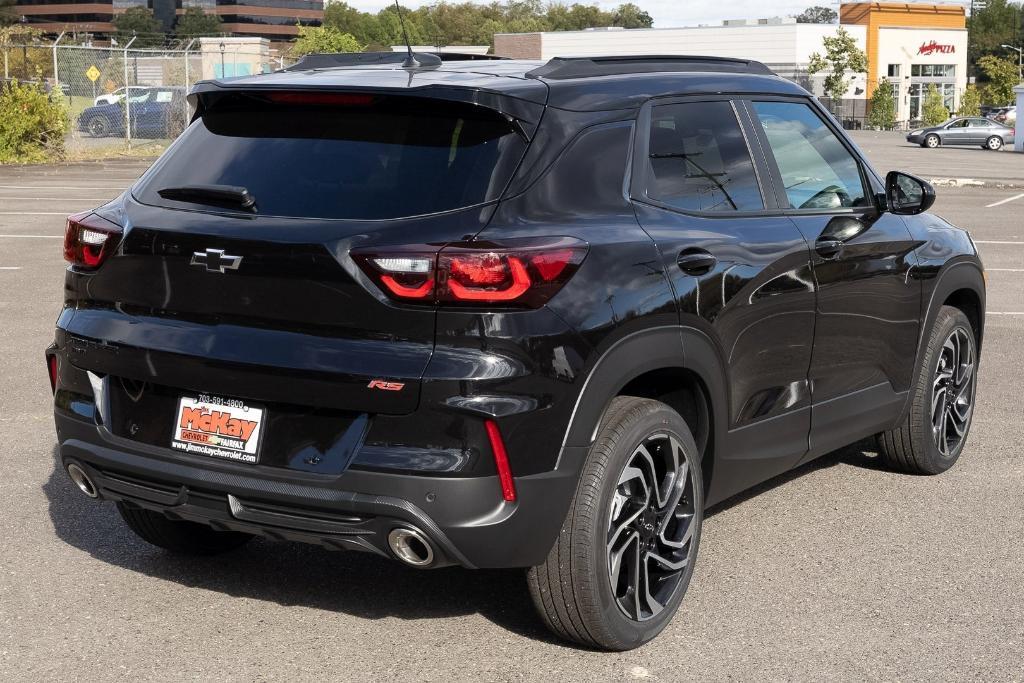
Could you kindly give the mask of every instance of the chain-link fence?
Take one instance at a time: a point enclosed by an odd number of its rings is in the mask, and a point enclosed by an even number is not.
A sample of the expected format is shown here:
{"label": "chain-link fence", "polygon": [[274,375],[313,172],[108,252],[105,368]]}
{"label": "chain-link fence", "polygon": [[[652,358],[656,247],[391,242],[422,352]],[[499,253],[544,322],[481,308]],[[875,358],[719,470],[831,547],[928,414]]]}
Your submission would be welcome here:
{"label": "chain-link fence", "polygon": [[186,97],[189,88],[198,80],[265,73],[291,64],[286,57],[272,55],[266,45],[237,43],[237,39],[203,39],[194,40],[183,49],[140,49],[57,44],[9,45],[3,48],[4,78],[41,83],[52,98],[60,99],[69,110],[70,126],[66,141],[67,152],[73,156],[88,156],[91,151],[150,146],[157,152],[183,131],[191,117]]}

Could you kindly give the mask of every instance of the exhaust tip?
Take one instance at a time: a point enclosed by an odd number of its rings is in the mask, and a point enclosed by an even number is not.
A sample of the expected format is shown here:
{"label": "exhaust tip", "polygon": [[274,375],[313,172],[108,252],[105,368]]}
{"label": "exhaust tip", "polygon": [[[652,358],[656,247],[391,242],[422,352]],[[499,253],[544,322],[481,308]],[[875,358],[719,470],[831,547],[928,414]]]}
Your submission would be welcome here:
{"label": "exhaust tip", "polygon": [[83,468],[74,463],[69,463],[66,468],[69,476],[79,489],[87,496],[94,499],[99,497],[98,489]]}
{"label": "exhaust tip", "polygon": [[434,561],[434,553],[431,543],[423,533],[415,529],[407,527],[395,527],[388,535],[389,546],[397,558],[408,565],[420,568],[429,567]]}

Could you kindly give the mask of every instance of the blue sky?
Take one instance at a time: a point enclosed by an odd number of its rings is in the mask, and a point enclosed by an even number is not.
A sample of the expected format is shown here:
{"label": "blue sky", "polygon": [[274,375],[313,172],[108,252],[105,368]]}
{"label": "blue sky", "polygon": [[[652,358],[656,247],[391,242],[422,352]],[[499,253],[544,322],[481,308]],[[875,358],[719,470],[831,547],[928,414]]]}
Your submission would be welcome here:
{"label": "blue sky", "polygon": [[[784,16],[798,13],[808,6],[819,4],[838,8],[838,2],[834,5],[828,0],[751,0],[721,0],[717,3],[703,0],[631,0],[636,4],[650,13],[657,27],[692,25],[700,23],[718,23],[725,19],[758,18],[773,16]],[[376,12],[386,5],[394,4],[385,0],[346,0],[348,4],[361,10]],[[606,9],[617,6],[626,0],[599,0],[595,3]],[[432,3],[416,0],[400,0],[404,6],[419,6]],[[585,3],[589,0],[576,0]],[[570,4],[574,0],[565,0]]]}

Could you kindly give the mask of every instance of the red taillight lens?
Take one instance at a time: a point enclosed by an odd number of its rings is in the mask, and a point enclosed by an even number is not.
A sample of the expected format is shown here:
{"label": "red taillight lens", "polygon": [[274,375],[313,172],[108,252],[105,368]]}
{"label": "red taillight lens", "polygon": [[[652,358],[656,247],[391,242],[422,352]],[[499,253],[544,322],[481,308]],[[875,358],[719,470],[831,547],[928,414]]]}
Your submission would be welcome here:
{"label": "red taillight lens", "polygon": [[503,439],[497,424],[492,420],[486,420],[485,425],[492,450],[501,487],[503,499],[508,502],[514,502],[517,498],[516,490],[509,463]]}
{"label": "red taillight lens", "polygon": [[271,92],[264,94],[263,98],[271,102],[281,104],[332,106],[371,106],[377,98],[371,94],[300,91],[286,91],[284,92]]}
{"label": "red taillight lens", "polygon": [[576,271],[587,253],[587,244],[573,238],[558,237],[540,239],[458,243],[430,252],[420,247],[399,247],[372,252],[355,250],[352,254],[363,270],[390,296],[401,301],[461,305],[502,305],[533,308],[542,305],[554,295]]}
{"label": "red taillight lens", "polygon": [[56,354],[48,356],[48,367],[51,386],[51,391],[55,394],[58,378],[58,360]]}
{"label": "red taillight lens", "polygon": [[73,265],[84,270],[92,270],[98,268],[115,248],[122,234],[121,227],[89,211],[68,216],[64,244],[64,259]]}

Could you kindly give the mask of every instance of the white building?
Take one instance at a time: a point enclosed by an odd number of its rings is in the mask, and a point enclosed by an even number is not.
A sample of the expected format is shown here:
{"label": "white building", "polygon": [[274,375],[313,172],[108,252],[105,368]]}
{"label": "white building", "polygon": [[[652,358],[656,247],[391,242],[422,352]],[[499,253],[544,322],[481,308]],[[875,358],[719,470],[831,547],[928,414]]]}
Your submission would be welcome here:
{"label": "white building", "polygon": [[698,55],[742,58],[760,61],[781,76],[796,81],[820,97],[825,73],[810,76],[807,71],[812,53],[824,53],[823,38],[835,35],[841,25],[868,57],[867,74],[851,74],[843,109],[844,117],[860,118],[866,114],[867,101],[881,79],[887,78],[897,97],[898,120],[905,121],[920,117],[922,95],[929,84],[934,84],[945,97],[947,109],[955,110],[966,84],[967,35],[963,6],[876,2],[845,4],[840,7],[841,24],[799,24],[792,19],[731,20],[720,25],[656,29],[597,29],[577,31],[495,35],[495,54],[516,58],[545,60],[558,56],[639,55]]}

